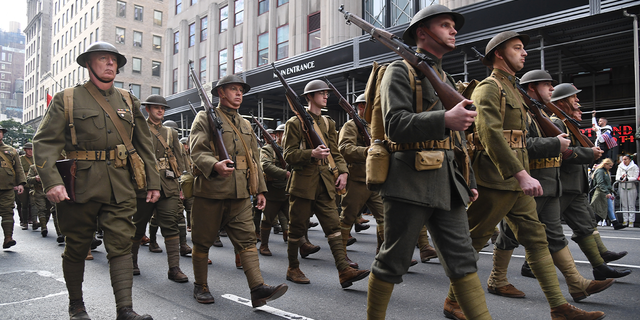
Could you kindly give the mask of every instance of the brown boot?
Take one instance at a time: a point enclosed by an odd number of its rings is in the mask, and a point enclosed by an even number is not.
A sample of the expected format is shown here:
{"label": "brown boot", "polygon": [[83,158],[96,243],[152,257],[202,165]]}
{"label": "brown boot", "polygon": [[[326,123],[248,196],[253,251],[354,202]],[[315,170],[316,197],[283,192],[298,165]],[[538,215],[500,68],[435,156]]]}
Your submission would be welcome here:
{"label": "brown boot", "polygon": [[200,284],[194,283],[194,291],[193,295],[197,302],[204,304],[210,304],[215,302],[214,298],[210,292],[206,283],[204,284]]}
{"label": "brown boot", "polygon": [[369,276],[370,271],[365,269],[366,270],[358,270],[347,266],[347,268],[339,272],[339,280],[342,288],[346,288],[352,286],[353,282],[361,280]]}
{"label": "brown boot", "polygon": [[439,257],[438,256],[436,250],[430,245],[428,244],[420,248],[420,253],[421,263],[425,263],[431,259]]}
{"label": "brown boot", "polygon": [[183,256],[187,256],[192,253],[192,248],[188,245],[186,241],[184,243],[180,243],[180,255]]}
{"label": "brown boot", "polygon": [[322,247],[314,245],[307,241],[306,241],[300,246],[299,250],[301,258],[305,258],[311,254],[318,252],[321,248]]}
{"label": "brown boot", "polygon": [[235,256],[235,264],[237,269],[241,269],[243,268],[242,265],[240,254],[236,253]]}
{"label": "brown boot", "polygon": [[16,245],[17,242],[10,236],[11,237],[5,237],[3,244],[3,248],[6,249],[11,247],[15,245]]}
{"label": "brown boot", "polygon": [[174,282],[183,283],[188,282],[188,276],[183,273],[180,268],[176,266],[177,267],[171,267],[168,272],[168,279],[174,281]]}
{"label": "brown boot", "polygon": [[263,242],[260,246],[259,251],[260,254],[266,256],[272,256],[272,254],[268,246],[268,245]]}
{"label": "brown boot", "polygon": [[298,267],[294,268],[289,267],[287,271],[286,278],[289,281],[300,284],[308,284],[311,282],[310,281],[305,275]]}
{"label": "brown boot", "polygon": [[117,310],[117,319],[115,320],[153,320],[153,319],[150,315],[146,314],[142,315],[137,314],[132,308],[133,307],[122,307]]}
{"label": "brown boot", "polygon": [[450,319],[461,320],[465,320],[467,319],[457,301],[453,301],[451,300],[447,297],[445,300],[444,306],[444,310],[443,312],[446,318]]}
{"label": "brown boot", "polygon": [[488,292],[496,295],[513,298],[523,298],[525,297],[525,293],[521,291],[516,288],[511,284],[508,284],[508,285],[500,287],[495,287],[489,286],[488,288]]}
{"label": "brown boot", "polygon": [[580,301],[584,299],[588,296],[602,291],[610,287],[615,281],[614,279],[607,279],[602,281],[596,280],[591,280],[589,285],[584,292],[570,293],[574,301],[576,302]]}
{"label": "brown boot", "polygon": [[355,262],[353,262],[345,253],[345,259],[349,265],[349,267],[356,269],[359,269],[359,265]]}
{"label": "brown boot", "polygon": [[69,303],[69,312],[70,320],[90,320],[90,318],[87,313],[83,302],[80,298],[79,300],[70,300]]}
{"label": "brown boot", "polygon": [[162,253],[163,251],[159,246],[157,242],[150,242],[149,245],[149,251],[155,253]]}
{"label": "brown boot", "polygon": [[270,286],[265,284],[255,287],[251,289],[251,295],[252,307],[255,308],[265,305],[267,301],[271,301],[276,299],[280,297],[285,294],[288,289],[287,285],[283,283],[277,286]]}
{"label": "brown boot", "polygon": [[567,303],[551,309],[551,314],[552,320],[597,320],[602,319],[606,316],[603,312],[599,311],[588,312],[580,309]]}

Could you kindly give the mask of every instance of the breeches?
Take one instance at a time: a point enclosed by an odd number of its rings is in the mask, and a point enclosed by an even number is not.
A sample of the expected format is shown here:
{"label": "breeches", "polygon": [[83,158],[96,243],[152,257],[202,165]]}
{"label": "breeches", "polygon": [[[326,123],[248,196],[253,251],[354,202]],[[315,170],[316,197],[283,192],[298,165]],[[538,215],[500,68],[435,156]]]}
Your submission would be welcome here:
{"label": "breeches", "polygon": [[155,210],[155,220],[158,226],[160,227],[162,235],[166,238],[179,235],[178,222],[180,221],[184,221],[184,216],[181,210],[180,200],[178,196],[166,197],[163,194],[160,199],[155,203],[146,202],[145,198],[137,198],[137,211],[132,218],[136,228],[134,240],[140,240],[144,235],[146,231],[146,227],[150,220]]}
{"label": "breeches", "polygon": [[383,206],[382,197],[376,192],[368,190],[365,183],[356,181],[348,180],[347,187],[347,192],[342,199],[342,212],[340,218],[342,223],[347,225],[352,226],[364,205],[366,205],[369,209],[378,223],[382,222],[384,218],[383,213]]}
{"label": "breeches", "polygon": [[220,200],[197,197],[195,197],[192,209],[192,215],[191,219],[192,227],[192,241],[198,252],[207,252],[217,237],[218,232],[221,228],[225,228],[229,238],[234,246],[236,252],[240,252],[253,246],[255,249],[256,238],[254,225],[252,219],[252,205],[249,198],[243,199],[226,199]]}

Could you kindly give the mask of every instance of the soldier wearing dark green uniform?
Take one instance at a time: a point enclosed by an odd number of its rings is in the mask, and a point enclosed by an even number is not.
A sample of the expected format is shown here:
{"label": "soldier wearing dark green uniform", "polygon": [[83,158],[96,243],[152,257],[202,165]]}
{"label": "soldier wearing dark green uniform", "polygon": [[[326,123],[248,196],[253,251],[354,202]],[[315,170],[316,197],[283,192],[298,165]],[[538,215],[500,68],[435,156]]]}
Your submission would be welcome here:
{"label": "soldier wearing dark green uniform", "polygon": [[[527,113],[528,122],[526,146],[529,157],[529,168],[531,176],[541,183],[543,190],[543,194],[535,198],[537,215],[541,223],[545,225],[546,236],[553,261],[564,276],[571,295],[575,301],[580,301],[592,294],[603,291],[612,285],[614,280],[599,281],[585,279],[576,268],[574,260],[568,248],[568,242],[564,235],[561,223],[560,203],[559,199],[562,189],[560,183],[560,167],[563,154],[570,155],[567,151],[570,142],[567,135],[563,133],[555,137],[546,137],[539,124],[540,120]],[[488,282],[489,292],[499,295],[510,297],[524,297],[524,293],[514,287],[507,279],[507,270],[511,256],[518,243],[504,218],[500,223],[502,230],[494,248],[493,269]],[[527,93],[531,98],[544,103],[550,102],[553,86],[553,79],[548,73],[542,70],[532,70],[523,75],[520,81]]]}
{"label": "soldier wearing dark green uniform", "polygon": [[[560,177],[563,193],[560,199],[560,204],[562,215],[566,223],[573,231],[572,240],[576,242],[584,253],[592,266],[595,279],[602,280],[609,278],[618,278],[631,274],[631,269],[618,270],[610,267],[606,263],[620,258],[627,254],[626,251],[619,253],[612,252],[606,249],[600,237],[594,215],[588,201],[587,193],[589,189],[588,182],[588,169],[594,161],[600,157],[603,152],[600,148],[595,146],[591,148],[581,146],[574,135],[568,129],[563,121],[555,116],[551,118],[559,128],[570,136],[571,144],[569,149],[571,153],[569,157],[563,161],[560,172]],[[582,121],[582,112],[579,105],[577,95],[580,91],[571,84],[565,83],[556,86],[551,98],[554,103],[568,115],[578,121]]]}
{"label": "soldier wearing dark green uniform", "polygon": [[[402,282],[402,277],[408,270],[415,245],[422,228],[426,225],[431,235],[444,270],[452,283],[460,304],[445,301],[444,314],[452,318],[455,308],[461,316],[460,306],[471,319],[491,319],[485,301],[484,293],[477,275],[476,261],[478,256],[471,244],[464,205],[478,197],[472,171],[467,182],[460,168],[465,163],[458,163],[455,158],[454,147],[462,147],[463,141],[460,132],[472,125],[476,112],[464,109],[472,101],[464,100],[450,110],[445,110],[432,85],[426,78],[414,86],[421,86],[421,102],[416,102],[414,89],[411,84],[411,71],[404,61],[395,61],[387,67],[380,86],[381,102],[385,133],[389,140],[391,154],[388,176],[381,189],[384,206],[384,242],[372,265],[367,302],[368,319],[384,319],[394,285]],[[433,68],[448,85],[453,86],[453,79],[442,70],[442,56],[455,48],[455,36],[464,23],[464,17],[441,5],[432,5],[418,12],[402,36],[408,45],[417,45],[418,51],[434,61]],[[427,168],[420,167],[422,158],[441,158],[440,164]],[[424,105],[424,110],[418,110],[418,105]]]}
{"label": "soldier wearing dark green uniform", "polygon": [[[162,125],[165,110],[169,108],[164,97],[157,95],[151,95],[140,105],[144,105],[148,115],[147,124],[153,136],[151,140],[154,154],[161,180],[161,188],[160,199],[154,203],[145,202],[144,192],[138,192],[137,203],[137,210],[133,218],[136,229],[135,235],[132,240],[133,272],[134,276],[140,274],[138,263],[138,252],[141,244],[141,240],[145,233],[147,224],[155,211],[155,219],[164,238],[168,262],[168,279],[177,282],[188,282],[188,278],[181,270],[179,266],[180,255],[179,246],[180,242],[178,224],[181,219],[184,223],[184,216],[181,210],[179,177],[184,169],[182,153],[182,147],[178,140],[178,135],[176,130]],[[156,231],[151,231],[153,236]]]}
{"label": "soldier wearing dark green uniform", "polygon": [[4,235],[3,248],[6,249],[16,244],[16,241],[12,238],[14,221],[13,219],[14,213],[13,211],[15,199],[15,192],[22,195],[26,181],[25,175],[17,151],[12,147],[4,144],[2,140],[8,130],[0,126],[0,167],[3,169],[0,169],[0,216],[2,220],[1,224]]}
{"label": "soldier wearing dark green uniform", "polygon": [[[307,284],[311,282],[299,268],[298,249],[302,244],[306,232],[308,228],[311,214],[315,214],[318,219],[327,238],[339,275],[340,284],[344,288],[351,286],[354,281],[362,280],[368,276],[370,270],[357,270],[351,267],[345,259],[345,250],[343,245],[336,203],[336,189],[341,190],[345,188],[347,182],[348,172],[346,163],[338,150],[335,123],[332,119],[321,115],[321,109],[326,107],[330,89],[325,82],[318,80],[313,80],[306,85],[303,94],[309,105],[308,113],[313,120],[316,133],[320,136],[324,144],[312,149],[305,137],[299,117],[293,117],[286,122],[284,144],[284,156],[286,161],[292,168],[292,174],[288,184],[290,211],[290,226],[288,244],[288,256],[289,264],[286,275],[287,280],[302,284]],[[340,176],[336,179],[332,170],[336,170]],[[334,164],[328,158],[332,157]]]}
{"label": "soldier wearing dark green uniform", "polygon": [[39,219],[41,227],[41,233],[42,237],[46,237],[48,234],[48,229],[47,225],[50,217],[53,215],[53,219],[56,232],[59,238],[62,234],[58,226],[57,215],[54,204],[46,198],[46,196],[42,187],[42,183],[36,169],[35,164],[30,166],[27,176],[27,183],[30,187],[31,197],[31,203]]}
{"label": "soldier wearing dark green uniform", "polygon": [[[569,305],[559,289],[559,283],[546,238],[545,227],[537,218],[535,197],[543,195],[543,190],[540,182],[529,175],[529,157],[526,147],[526,131],[530,121],[527,115],[528,110],[516,87],[515,73],[523,68],[526,55],[525,47],[530,37],[511,31],[505,31],[493,37],[488,43],[482,63],[494,69],[491,76],[479,83],[472,94],[472,98],[478,110],[475,126],[477,152],[474,157],[473,165],[478,183],[479,198],[468,208],[469,224],[473,245],[479,252],[493,233],[495,226],[504,218],[514,232],[516,238],[525,248],[526,258],[544,293],[551,309],[552,318],[571,317],[579,316],[583,319],[599,319],[605,315],[601,312],[586,312]],[[494,290],[501,290],[499,286]]]}
{"label": "soldier wearing dark green uniform", "polygon": [[[360,121],[355,119],[351,119],[344,124],[340,131],[338,143],[340,152],[348,165],[349,171],[349,175],[346,187],[346,194],[342,196],[340,223],[343,245],[345,248],[345,254],[350,231],[354,224],[362,208],[366,205],[373,215],[376,220],[377,226],[377,249],[379,250],[384,238],[384,229],[383,206],[382,199],[378,191],[371,191],[367,189],[366,182],[366,168],[365,164],[367,153],[369,146],[365,145],[363,137],[359,132],[355,121]],[[366,95],[362,94],[356,98],[354,104],[360,117],[363,117],[366,103],[365,96]],[[346,254],[345,255],[346,261],[351,261]],[[369,133],[369,125],[364,125]],[[356,267],[358,263],[353,263]]]}
{"label": "soldier wearing dark green uniform", "polygon": [[[242,265],[251,293],[252,307],[258,307],[283,295],[289,289],[285,283],[276,287],[265,284],[259,266],[255,229],[252,219],[250,196],[252,192],[256,192],[258,210],[265,207],[265,198],[263,193],[267,191],[260,163],[256,138],[249,122],[238,113],[244,95],[251,87],[236,75],[229,75],[220,79],[211,92],[213,96],[219,97],[219,104],[215,111],[221,123],[222,140],[230,158],[222,160],[213,146],[212,135],[205,110],[199,112],[193,122],[190,138],[190,146],[192,159],[199,172],[195,176],[194,193],[195,197],[192,210],[192,235],[193,247],[192,260],[195,280],[193,297],[200,303],[213,303],[214,299],[209,290],[207,277],[208,273],[207,263],[209,250],[217,236],[218,230],[224,227],[236,251],[241,257]],[[247,179],[252,176],[257,178],[257,185],[252,185]]]}
{"label": "soldier wearing dark green uniform", "polygon": [[187,231],[191,231],[191,211],[193,203],[193,184],[194,180],[193,173],[193,161],[192,163],[189,147],[189,138],[187,137],[180,138],[180,142],[183,146],[183,161],[185,164],[185,172],[181,175],[180,180],[180,184],[184,199],[182,200],[184,208],[186,212],[186,225]]}
{"label": "soldier wearing dark green uniform", "polygon": [[[103,42],[96,42],[76,59],[77,63],[88,70],[90,81],[56,94],[42,121],[34,139],[35,163],[48,199],[57,204],[59,226],[66,238],[66,245],[63,255],[63,272],[69,295],[69,313],[71,319],[89,319],[84,306],[82,288],[85,262],[97,225],[104,231],[104,239],[112,285],[116,304],[118,320],[130,320],[153,319],[148,315],[140,316],[132,310],[132,276],[131,240],[134,235],[135,227],[131,219],[136,211],[136,193],[123,139],[115,125],[120,123],[131,140],[135,151],[145,163],[144,169],[146,176],[147,202],[156,202],[160,196],[160,179],[155,165],[150,132],[141,111],[138,99],[124,90],[120,91],[112,85],[118,70],[126,64],[126,59],[113,45]],[[75,202],[71,202],[55,163],[64,149],[69,159],[76,159]]]}
{"label": "soldier wearing dark green uniform", "polygon": [[[33,230],[37,230],[40,225],[37,214],[33,211],[36,209],[31,206],[31,202],[30,187],[28,183],[24,187],[24,192],[17,195],[17,203],[21,209],[19,211],[21,215],[20,218],[22,229],[24,230],[28,229],[28,224],[31,223]],[[33,150],[32,143],[28,142],[23,147],[25,154],[20,157],[21,165],[25,176],[28,174],[29,168],[33,163]]]}
{"label": "soldier wearing dark green uniform", "polygon": [[[260,158],[262,169],[266,177],[266,184],[268,191],[265,196],[266,198],[266,205],[263,211],[263,219],[261,223],[261,244],[259,250],[262,255],[268,256],[272,255],[268,246],[270,233],[272,224],[281,211],[288,216],[289,212],[289,198],[286,192],[286,188],[287,182],[291,174],[286,167],[283,168],[276,153],[282,151],[276,151],[271,144],[267,143],[260,151]],[[282,139],[285,129],[285,125],[281,123],[274,131],[275,141],[278,145],[282,145]],[[288,234],[288,228],[283,228],[283,232]]]}

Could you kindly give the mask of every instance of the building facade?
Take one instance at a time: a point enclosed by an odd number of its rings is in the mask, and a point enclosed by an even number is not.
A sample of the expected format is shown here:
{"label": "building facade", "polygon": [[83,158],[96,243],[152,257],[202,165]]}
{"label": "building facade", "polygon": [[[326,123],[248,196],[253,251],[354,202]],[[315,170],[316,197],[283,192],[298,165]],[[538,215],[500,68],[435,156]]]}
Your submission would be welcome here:
{"label": "building facade", "polygon": [[22,117],[23,105],[25,50],[25,38],[19,30],[19,25],[13,24],[12,31],[7,32],[0,30],[0,120],[10,119],[11,118],[19,121]]}

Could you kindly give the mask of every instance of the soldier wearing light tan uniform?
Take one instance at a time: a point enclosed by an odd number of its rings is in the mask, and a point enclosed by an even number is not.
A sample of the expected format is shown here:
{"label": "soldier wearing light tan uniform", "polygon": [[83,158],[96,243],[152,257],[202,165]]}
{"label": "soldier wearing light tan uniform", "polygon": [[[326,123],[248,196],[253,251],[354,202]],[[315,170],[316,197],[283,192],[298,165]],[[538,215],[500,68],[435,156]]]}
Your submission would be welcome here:
{"label": "soldier wearing light tan uniform", "polygon": [[3,248],[6,249],[16,245],[16,241],[12,238],[14,221],[13,219],[14,213],[13,211],[15,199],[15,191],[19,194],[23,194],[26,181],[24,172],[17,151],[12,147],[4,144],[2,140],[8,130],[0,126],[0,207],[0,216],[2,220],[1,224],[4,235]]}

